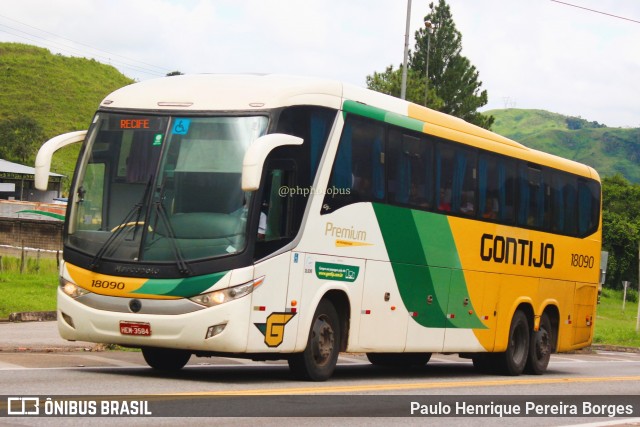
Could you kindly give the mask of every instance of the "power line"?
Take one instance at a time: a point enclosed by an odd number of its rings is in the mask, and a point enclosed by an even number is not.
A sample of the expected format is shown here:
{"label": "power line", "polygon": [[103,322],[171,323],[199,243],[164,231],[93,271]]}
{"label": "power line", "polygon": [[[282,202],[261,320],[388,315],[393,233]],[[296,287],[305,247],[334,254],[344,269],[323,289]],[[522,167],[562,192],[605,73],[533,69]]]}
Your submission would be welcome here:
{"label": "power line", "polygon": [[[168,71],[166,68],[129,58],[100,49],[91,46],[30,25],[0,14],[1,17],[19,24],[73,43],[82,46],[84,46],[94,51],[104,53],[110,56],[98,55],[93,53],[88,55],[93,57],[100,58],[121,67],[148,74],[159,76],[165,75]],[[87,55],[87,53],[67,44],[55,42],[45,37],[12,27],[5,24],[0,25],[6,29],[0,31],[50,47],[75,54]],[[122,58],[122,60],[112,60],[111,56],[117,57]],[[29,37],[14,33],[16,32],[25,34]],[[33,37],[43,40],[45,41],[34,40]],[[146,67],[156,68],[156,70],[152,70]],[[146,66],[134,65],[136,63]],[[6,31],[8,29],[13,31]]]}
{"label": "power line", "polygon": [[[43,38],[3,24],[0,24],[0,31],[22,39],[24,39],[38,45],[53,49],[73,55],[86,55],[87,53],[67,45],[57,43]],[[95,58],[99,58],[115,65],[135,71],[157,76],[165,75],[161,73],[153,70],[147,69],[134,65],[118,61],[111,61],[111,58],[98,55],[89,55]]]}
{"label": "power line", "polygon": [[592,9],[572,4],[557,0],[552,0],[550,1],[573,7],[604,15],[624,20],[629,21],[640,24],[640,21],[613,14]]}

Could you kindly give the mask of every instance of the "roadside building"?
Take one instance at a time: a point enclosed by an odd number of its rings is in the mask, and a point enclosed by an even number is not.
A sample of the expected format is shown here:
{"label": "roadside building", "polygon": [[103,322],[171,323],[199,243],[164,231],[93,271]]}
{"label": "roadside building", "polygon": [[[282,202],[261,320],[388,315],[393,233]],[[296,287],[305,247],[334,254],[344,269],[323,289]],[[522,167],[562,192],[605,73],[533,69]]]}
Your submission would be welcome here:
{"label": "roadside building", "polygon": [[0,199],[9,200],[39,202],[52,203],[57,199],[61,197],[62,181],[64,175],[49,173],[49,183],[46,191],[42,191],[35,189],[34,182],[35,168],[15,163],[0,159]]}

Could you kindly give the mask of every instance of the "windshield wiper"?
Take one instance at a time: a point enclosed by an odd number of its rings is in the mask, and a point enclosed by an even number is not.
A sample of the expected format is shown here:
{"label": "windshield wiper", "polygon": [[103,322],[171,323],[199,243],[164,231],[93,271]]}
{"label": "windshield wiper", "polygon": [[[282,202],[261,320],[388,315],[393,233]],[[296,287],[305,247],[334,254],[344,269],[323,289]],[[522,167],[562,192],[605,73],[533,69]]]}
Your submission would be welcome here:
{"label": "windshield wiper", "polygon": [[166,209],[162,203],[162,198],[158,201],[154,202],[154,206],[157,218],[159,217],[166,230],[168,235],[166,238],[168,239],[178,267],[179,272],[184,275],[192,275],[192,272],[185,260],[185,259],[180,248],[176,242],[175,232],[166,213]]}
{"label": "windshield wiper", "polygon": [[[142,212],[142,208],[144,205],[145,200],[147,200],[153,179],[151,175],[147,184],[142,198],[139,202],[135,204],[122,221],[114,228],[112,233],[100,248],[92,260],[90,265],[90,269],[95,270],[99,265],[105,253],[113,243],[123,232],[127,228],[128,224],[133,224],[134,228],[132,240],[135,240],[137,225],[139,225]],[[137,214],[134,223],[130,220]]]}

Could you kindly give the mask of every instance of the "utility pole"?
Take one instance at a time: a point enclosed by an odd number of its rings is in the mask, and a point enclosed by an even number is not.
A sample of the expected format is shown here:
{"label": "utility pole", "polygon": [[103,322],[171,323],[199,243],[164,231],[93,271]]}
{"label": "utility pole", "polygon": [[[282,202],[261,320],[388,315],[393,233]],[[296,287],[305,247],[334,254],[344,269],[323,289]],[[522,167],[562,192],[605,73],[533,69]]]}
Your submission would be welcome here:
{"label": "utility pole", "polygon": [[430,20],[425,20],[424,22],[427,34],[427,44],[425,72],[425,95],[424,106],[427,106],[428,93],[429,85],[429,54],[431,42],[430,39],[432,34],[433,34],[436,27]]}
{"label": "utility pole", "polygon": [[403,68],[402,72],[401,95],[401,99],[406,99],[407,73],[408,52],[409,46],[410,16],[411,18],[411,4],[412,0],[408,0],[407,3],[406,29],[405,34],[404,49]]}

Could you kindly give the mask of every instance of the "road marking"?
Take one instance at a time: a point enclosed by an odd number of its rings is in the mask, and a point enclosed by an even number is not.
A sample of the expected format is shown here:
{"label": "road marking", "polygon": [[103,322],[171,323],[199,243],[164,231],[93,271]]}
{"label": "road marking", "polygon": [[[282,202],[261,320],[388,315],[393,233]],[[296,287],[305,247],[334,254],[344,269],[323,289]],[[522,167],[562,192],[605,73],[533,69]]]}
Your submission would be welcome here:
{"label": "road marking", "polygon": [[132,365],[141,366],[148,366],[143,363],[137,363],[130,361],[122,361],[117,359],[100,356],[94,355],[81,355],[82,359],[85,359],[91,361],[104,363],[115,366],[122,367],[131,367]]}
{"label": "road marking", "polygon": [[20,365],[4,362],[0,362],[0,370],[17,370],[28,369]]}
{"label": "road marking", "polygon": [[366,360],[361,358],[346,356],[341,354],[339,357],[338,362],[345,362],[351,364],[368,364],[370,363]]}
{"label": "road marking", "polygon": [[587,363],[587,361],[580,359],[564,356],[555,356],[552,360],[552,361],[559,362],[564,362],[568,361],[572,363]]}
{"label": "road marking", "polygon": [[355,385],[341,386],[305,387],[258,389],[253,389],[230,391],[170,393],[177,395],[218,396],[229,395],[282,395],[305,394],[336,393],[370,392],[375,391],[386,391],[428,389],[476,387],[516,385],[584,383],[601,382],[613,382],[640,381],[640,376],[621,376],[617,377],[609,377],[559,378],[511,379],[467,381],[437,382],[404,383],[392,384]]}
{"label": "road marking", "polygon": [[437,363],[452,364],[470,364],[472,360],[457,360],[440,358],[436,358],[432,357],[429,361],[429,363],[433,363],[433,362]]}

